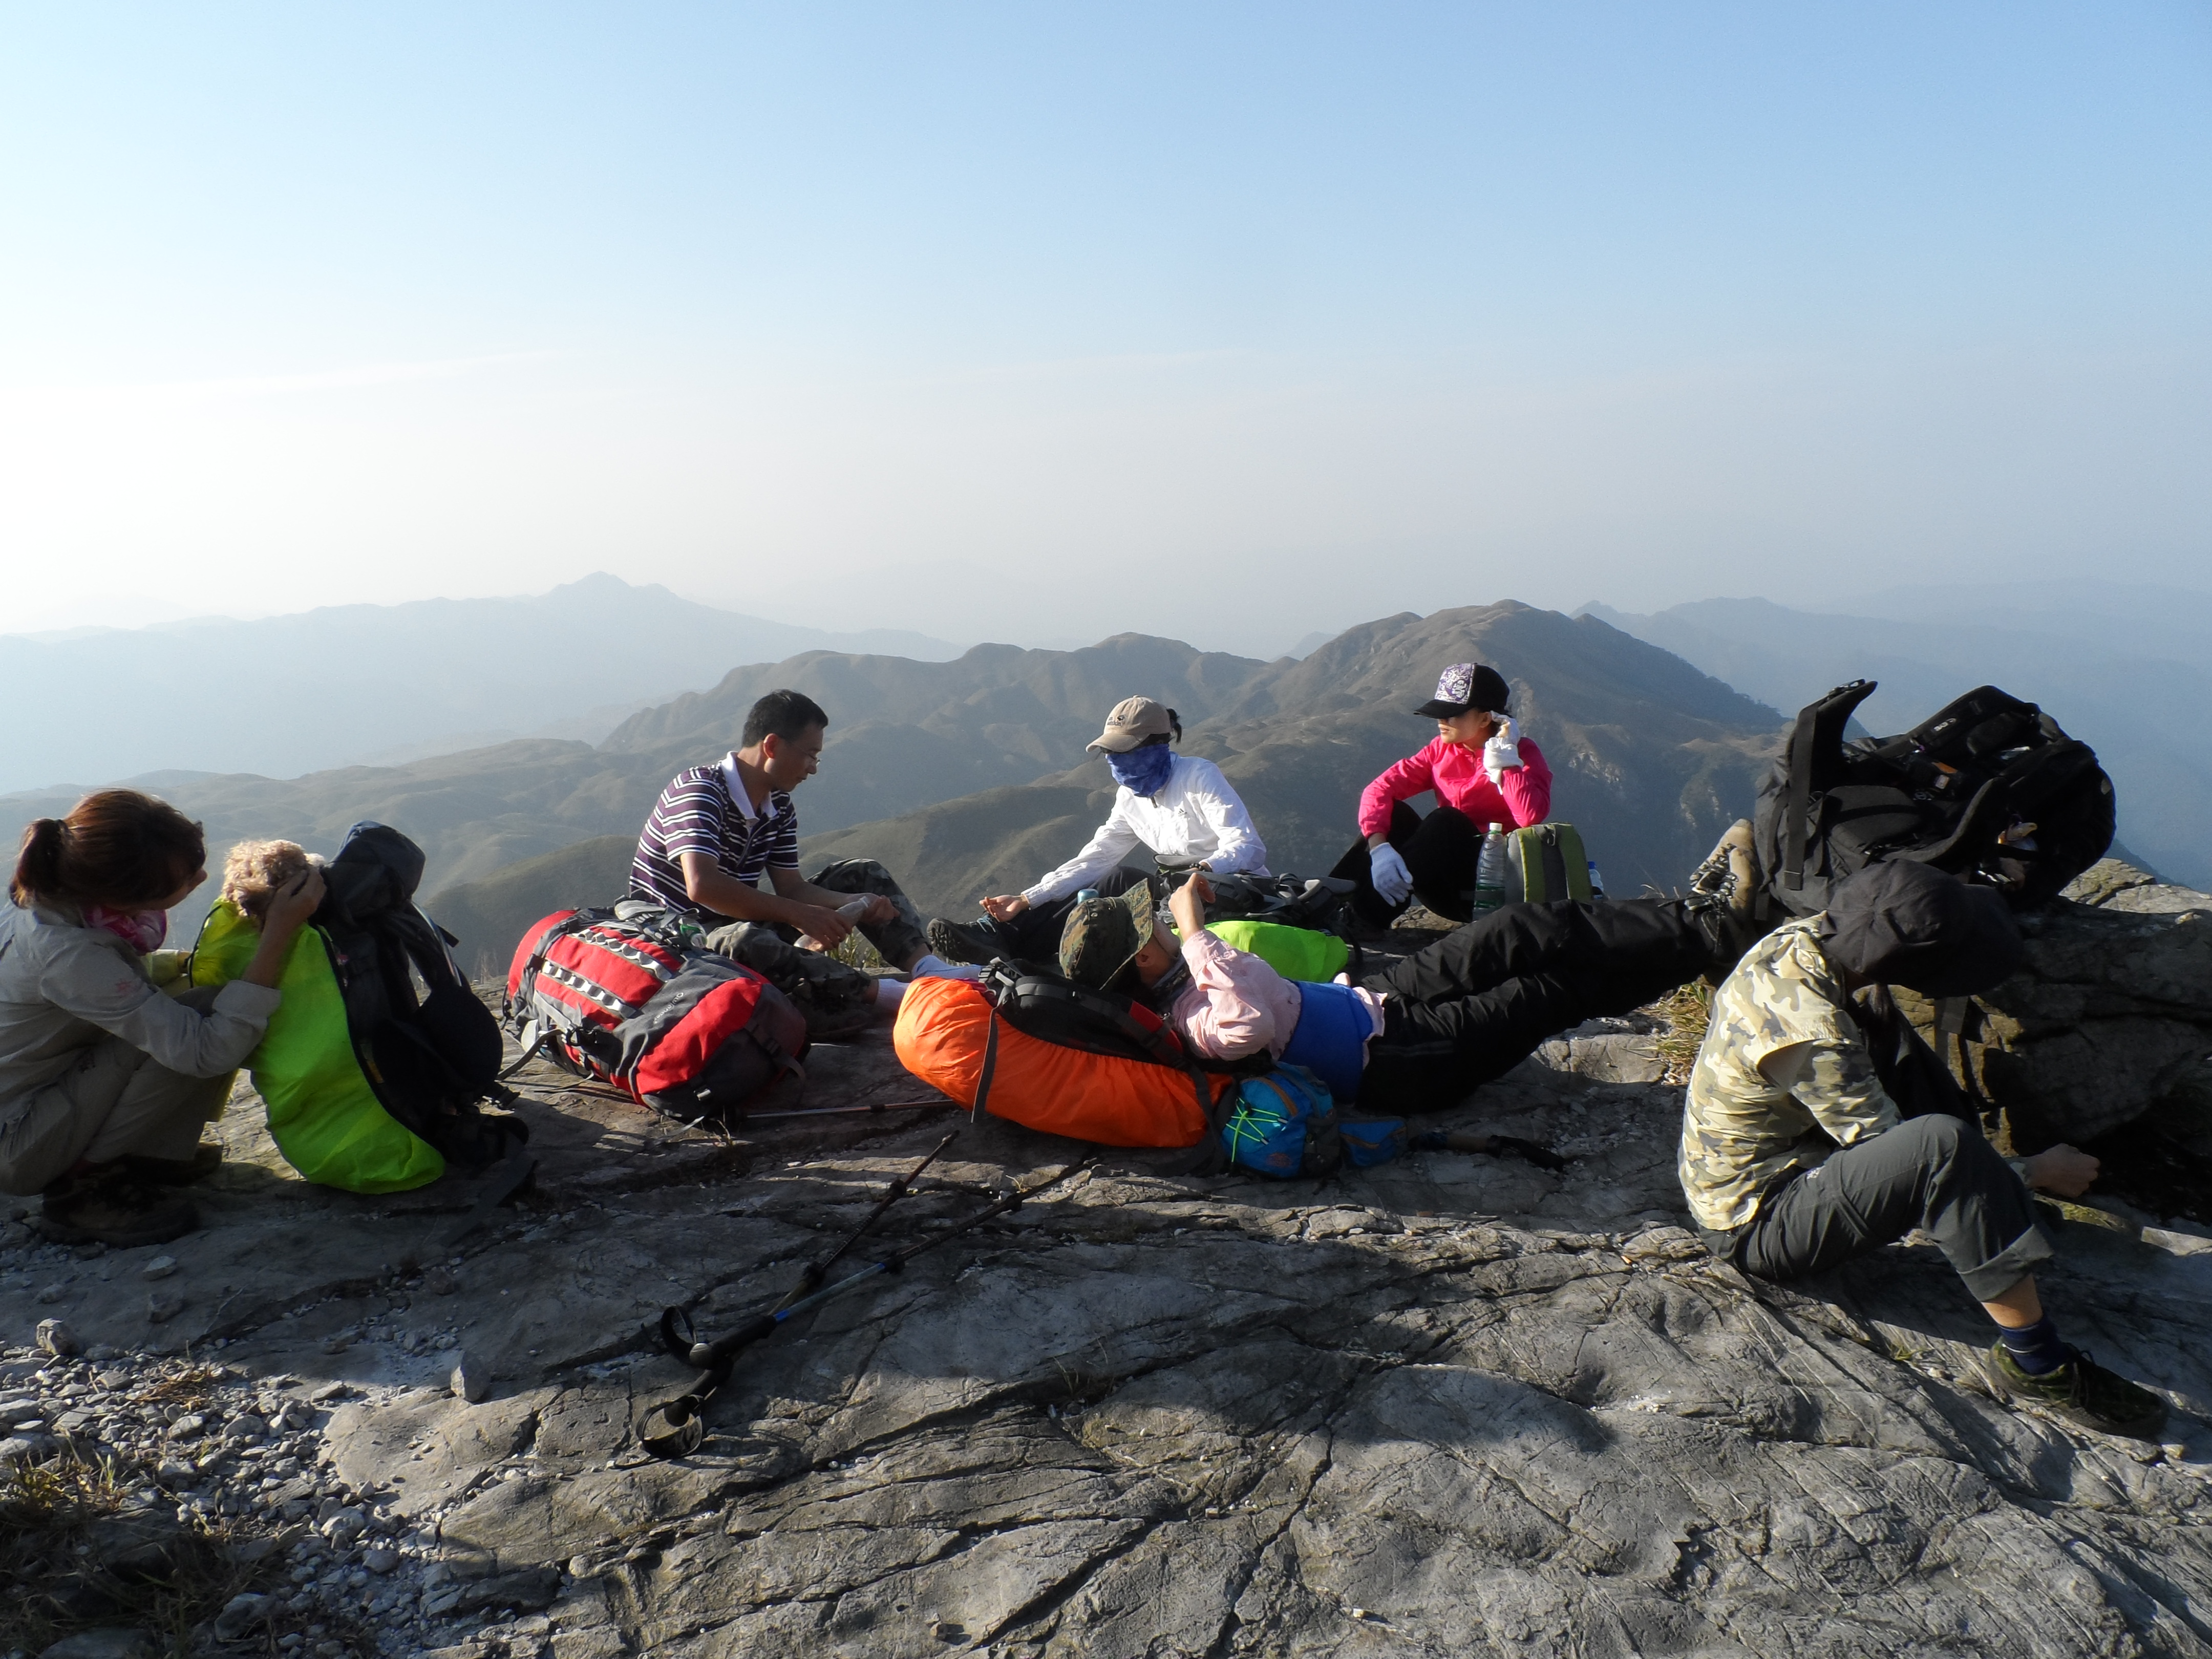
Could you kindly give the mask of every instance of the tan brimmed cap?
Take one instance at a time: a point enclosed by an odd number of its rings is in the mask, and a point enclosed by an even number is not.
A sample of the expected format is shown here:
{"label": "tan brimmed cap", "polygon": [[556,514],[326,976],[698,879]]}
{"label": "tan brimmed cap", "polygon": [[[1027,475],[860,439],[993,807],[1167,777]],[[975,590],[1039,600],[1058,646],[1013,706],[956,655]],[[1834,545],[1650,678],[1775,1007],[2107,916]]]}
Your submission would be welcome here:
{"label": "tan brimmed cap", "polygon": [[1170,711],[1157,701],[1143,696],[1131,696],[1118,703],[1109,713],[1102,735],[1086,746],[1087,750],[1126,754],[1150,738],[1172,735]]}

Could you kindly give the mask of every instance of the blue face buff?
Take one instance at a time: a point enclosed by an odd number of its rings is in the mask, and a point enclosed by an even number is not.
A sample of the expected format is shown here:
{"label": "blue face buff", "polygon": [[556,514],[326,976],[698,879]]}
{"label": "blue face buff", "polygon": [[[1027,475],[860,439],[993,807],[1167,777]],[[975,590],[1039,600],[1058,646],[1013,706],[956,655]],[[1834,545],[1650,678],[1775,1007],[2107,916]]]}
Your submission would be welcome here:
{"label": "blue face buff", "polygon": [[1107,761],[1115,780],[1138,796],[1149,798],[1158,791],[1170,777],[1175,754],[1166,744],[1151,744],[1121,754],[1108,753]]}

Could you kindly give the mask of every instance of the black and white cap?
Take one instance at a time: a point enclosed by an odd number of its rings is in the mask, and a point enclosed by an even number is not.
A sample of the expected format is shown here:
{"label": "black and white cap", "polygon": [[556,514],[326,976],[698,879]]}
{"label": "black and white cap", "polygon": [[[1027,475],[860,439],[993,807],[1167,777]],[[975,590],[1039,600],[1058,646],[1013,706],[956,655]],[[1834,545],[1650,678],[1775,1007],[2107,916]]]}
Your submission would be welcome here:
{"label": "black and white cap", "polygon": [[1434,697],[1414,712],[1431,718],[1447,719],[1476,709],[1503,714],[1507,711],[1510,691],[1503,676],[1489,665],[1462,662],[1447,667],[1439,677]]}

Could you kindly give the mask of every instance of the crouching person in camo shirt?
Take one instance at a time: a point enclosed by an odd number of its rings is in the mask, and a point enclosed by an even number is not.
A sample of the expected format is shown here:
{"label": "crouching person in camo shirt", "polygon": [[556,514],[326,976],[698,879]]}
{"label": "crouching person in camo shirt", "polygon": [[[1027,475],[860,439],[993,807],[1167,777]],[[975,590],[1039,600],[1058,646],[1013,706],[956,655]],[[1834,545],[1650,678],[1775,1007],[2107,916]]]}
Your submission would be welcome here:
{"label": "crouching person in camo shirt", "polygon": [[1749,1274],[1778,1281],[1820,1272],[1920,1230],[1931,1237],[2001,1330],[1982,1367],[1999,1398],[2037,1403],[2081,1425],[2124,1436],[2155,1439],[2167,1415],[2163,1399],[2101,1367],[2063,1341],[2041,1305],[2032,1269],[2054,1250],[2036,1221],[2030,1187],[2075,1197],[2095,1179],[2098,1160],[2066,1145],[2011,1164],[1990,1147],[1954,1080],[1896,1012],[1885,988],[1898,984],[1934,998],[1964,996],[1991,988],[2021,967],[2025,948],[1998,894],[1915,863],[1879,863],[1838,886],[1827,912],[1787,924],[1751,947],[1714,995],[1708,1029],[1692,1073],[1680,1146],[1680,1179],[1706,1246]]}

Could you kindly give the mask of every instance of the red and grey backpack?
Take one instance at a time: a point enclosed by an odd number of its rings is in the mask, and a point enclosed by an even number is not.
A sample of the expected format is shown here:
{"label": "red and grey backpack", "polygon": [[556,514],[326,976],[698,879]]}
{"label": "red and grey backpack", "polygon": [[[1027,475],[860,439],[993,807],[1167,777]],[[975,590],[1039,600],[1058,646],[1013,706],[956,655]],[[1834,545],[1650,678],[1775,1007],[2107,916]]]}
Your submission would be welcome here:
{"label": "red and grey backpack", "polygon": [[748,1103],[787,1073],[800,1077],[808,1040],[803,1015],[787,996],[756,971],[642,922],[617,920],[611,909],[555,912],[527,930],[517,949],[508,978],[503,1012],[528,1054],[542,1053],[574,1074],[609,1082],[645,1106],[689,1121],[713,1118],[734,1125]]}

